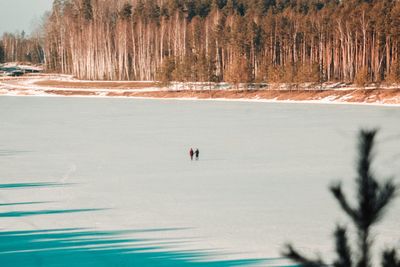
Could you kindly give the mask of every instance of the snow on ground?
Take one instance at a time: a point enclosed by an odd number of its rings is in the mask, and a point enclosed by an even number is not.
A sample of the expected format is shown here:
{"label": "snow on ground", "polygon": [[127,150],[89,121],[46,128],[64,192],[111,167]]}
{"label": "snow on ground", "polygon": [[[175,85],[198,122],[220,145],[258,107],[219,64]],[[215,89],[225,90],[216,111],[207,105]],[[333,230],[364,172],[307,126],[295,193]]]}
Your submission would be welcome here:
{"label": "snow on ground", "polygon": [[[88,81],[78,80],[74,79],[72,75],[61,75],[58,74],[54,75],[33,75],[31,76],[0,80],[0,89],[7,91],[13,95],[13,91],[20,94],[26,94],[30,95],[31,92],[36,91],[33,95],[39,95],[46,96],[51,94],[44,92],[47,90],[62,91],[66,90],[73,91],[79,91],[98,92],[100,96],[103,93],[111,91],[116,92],[127,92],[148,91],[152,91],[159,90],[159,88],[153,87],[144,88],[138,89],[126,89],[104,88],[97,88],[93,89],[89,88],[68,88],[56,87],[42,86],[35,84],[38,82],[51,80],[63,82],[73,82],[78,81],[84,83],[96,82],[94,81]],[[107,84],[107,81],[101,81],[106,84]],[[118,83],[114,81],[111,83]],[[138,81],[139,84],[142,81]],[[124,83],[120,81],[119,83]],[[13,89],[15,90],[8,90]]]}
{"label": "snow on ground", "polygon": [[[379,177],[395,176],[400,183],[400,128],[398,123],[400,109],[393,107],[274,104],[270,103],[191,101],[98,98],[66,98],[4,97],[0,98],[0,245],[0,261],[8,266],[90,266],[193,266],[193,259],[202,260],[204,266],[228,266],[257,264],[261,266],[283,265],[285,261],[277,260],[284,244],[290,240],[300,249],[309,253],[320,251],[325,257],[332,254],[331,234],[336,221],[350,225],[328,192],[328,185],[337,180],[343,180],[347,193],[353,184],[356,138],[359,127],[380,127],[376,166]],[[400,204],[398,200],[389,210],[383,223],[376,228],[377,247],[399,245]],[[200,161],[190,161],[188,155],[189,147],[199,147]],[[246,262],[242,259],[276,259],[271,262]],[[212,263],[211,259],[237,261]]]}
{"label": "snow on ground", "polygon": [[[143,81],[136,82],[110,81],[89,81],[77,80],[72,75],[49,74],[39,74],[23,77],[12,78],[8,77],[0,77],[0,94],[12,96],[52,96],[57,95],[87,97],[112,97],[157,98],[203,100],[224,100],[239,101],[304,103],[341,104],[391,105],[398,106],[400,102],[398,86],[388,86],[383,89],[372,86],[364,88],[358,88],[345,83],[326,83],[319,85],[309,83],[299,84],[296,88],[289,84],[257,84],[266,90],[252,90],[257,89],[256,85],[251,85],[249,90],[232,90],[232,86],[226,83],[212,84],[195,82],[189,83],[174,82],[167,86],[162,86],[153,82]],[[244,89],[244,84],[238,87]]]}

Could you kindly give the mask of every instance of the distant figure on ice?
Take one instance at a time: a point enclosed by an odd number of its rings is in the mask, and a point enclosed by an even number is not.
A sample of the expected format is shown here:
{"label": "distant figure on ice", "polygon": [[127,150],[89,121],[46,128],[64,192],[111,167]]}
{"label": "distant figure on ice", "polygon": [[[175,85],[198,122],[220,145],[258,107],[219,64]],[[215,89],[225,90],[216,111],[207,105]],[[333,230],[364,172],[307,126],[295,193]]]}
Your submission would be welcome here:
{"label": "distant figure on ice", "polygon": [[197,161],[199,158],[199,150],[200,149],[196,148],[195,153],[194,151],[196,158]]}
{"label": "distant figure on ice", "polygon": [[189,152],[189,154],[192,161],[193,159],[194,152],[192,148],[191,148]]}

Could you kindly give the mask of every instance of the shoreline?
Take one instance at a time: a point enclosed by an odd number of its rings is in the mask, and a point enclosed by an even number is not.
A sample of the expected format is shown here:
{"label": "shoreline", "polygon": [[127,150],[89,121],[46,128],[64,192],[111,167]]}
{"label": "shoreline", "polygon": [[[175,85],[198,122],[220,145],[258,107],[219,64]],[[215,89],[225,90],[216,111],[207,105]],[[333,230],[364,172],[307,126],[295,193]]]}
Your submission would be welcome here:
{"label": "shoreline", "polygon": [[[0,79],[0,96],[30,96],[53,97],[129,98],[136,99],[157,99],[191,101],[227,101],[263,103],[321,104],[356,105],[362,105],[396,107],[400,107],[400,88],[395,86],[384,88],[356,88],[352,86],[336,88],[327,88],[323,89],[310,87],[297,89],[271,89],[267,88],[261,89],[221,89],[217,88],[197,89],[181,89],[188,84],[180,83],[173,84],[173,87],[153,87],[144,86],[155,82],[145,82],[141,81],[137,82],[128,82],[92,81],[93,84],[98,84],[94,87],[86,87],[89,81],[79,81],[70,76],[63,75],[45,74],[46,75],[26,76],[22,78],[8,79]],[[115,87],[109,86],[111,84],[115,84]]]}
{"label": "shoreline", "polygon": [[346,102],[332,101],[304,100],[300,101],[296,100],[286,100],[264,99],[257,99],[235,98],[237,99],[229,98],[198,98],[176,97],[177,98],[169,97],[154,97],[132,96],[112,96],[90,95],[73,95],[51,94],[44,94],[28,95],[26,94],[22,95],[4,94],[0,93],[0,97],[31,97],[54,98],[92,98],[113,99],[111,98],[120,99],[145,100],[156,100],[179,101],[201,101],[224,102],[244,102],[259,103],[282,104],[306,104],[329,105],[346,105],[365,106],[388,107],[400,107],[400,103],[398,104],[379,103],[369,102]]}

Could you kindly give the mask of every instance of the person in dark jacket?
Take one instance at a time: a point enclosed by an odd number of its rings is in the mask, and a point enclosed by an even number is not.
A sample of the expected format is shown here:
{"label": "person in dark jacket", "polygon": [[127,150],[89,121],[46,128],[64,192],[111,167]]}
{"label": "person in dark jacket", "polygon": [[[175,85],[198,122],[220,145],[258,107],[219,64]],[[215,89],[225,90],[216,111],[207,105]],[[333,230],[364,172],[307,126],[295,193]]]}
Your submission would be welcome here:
{"label": "person in dark jacket", "polygon": [[195,153],[196,160],[200,159],[199,158],[199,150],[197,147],[194,153]]}
{"label": "person in dark jacket", "polygon": [[192,161],[193,159],[194,152],[192,148],[191,148],[189,152],[189,154]]}

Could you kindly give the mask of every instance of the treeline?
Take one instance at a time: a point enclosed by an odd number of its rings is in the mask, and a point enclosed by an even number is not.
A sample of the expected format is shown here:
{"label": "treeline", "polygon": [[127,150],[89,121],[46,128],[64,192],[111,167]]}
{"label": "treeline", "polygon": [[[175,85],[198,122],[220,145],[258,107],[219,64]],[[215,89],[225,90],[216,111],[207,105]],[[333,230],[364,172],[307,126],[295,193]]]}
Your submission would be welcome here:
{"label": "treeline", "polygon": [[47,69],[72,74],[85,79],[130,80],[224,81],[233,82],[291,82],[354,81],[362,83],[400,80],[400,1],[394,0],[207,0],[55,0],[45,28],[45,54]]}
{"label": "treeline", "polygon": [[4,33],[0,39],[0,62],[30,62],[36,64],[44,63],[44,53],[42,41],[40,37],[36,36],[26,36],[24,32],[12,34],[10,33]]}

